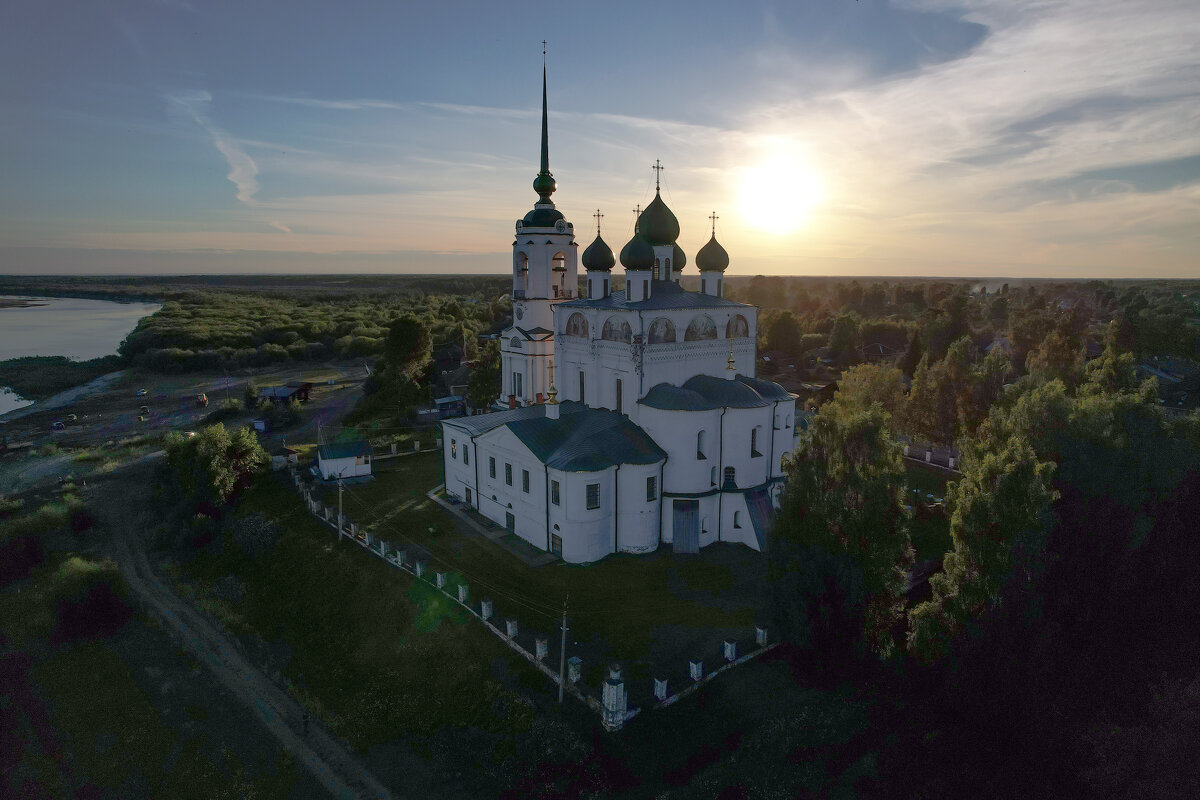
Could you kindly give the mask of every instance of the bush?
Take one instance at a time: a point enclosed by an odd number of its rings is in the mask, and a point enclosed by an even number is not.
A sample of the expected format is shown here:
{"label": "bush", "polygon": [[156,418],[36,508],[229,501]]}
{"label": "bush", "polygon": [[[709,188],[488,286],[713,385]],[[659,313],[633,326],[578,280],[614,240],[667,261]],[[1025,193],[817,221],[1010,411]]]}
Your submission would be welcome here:
{"label": "bush", "polygon": [[14,525],[0,529],[0,586],[6,585],[27,575],[35,567],[44,561],[44,553],[39,536],[34,531],[17,529]]}
{"label": "bush", "polygon": [[55,628],[52,638],[59,641],[69,641],[107,636],[119,631],[132,615],[127,587],[115,564],[111,561],[94,562],[74,556],[62,564],[58,571],[53,592],[53,603],[55,611]]}
{"label": "bush", "polygon": [[279,537],[279,532],[276,526],[262,514],[254,513],[236,519],[232,524],[232,535],[234,543],[244,554],[251,558],[258,558],[267,553],[275,544]]}

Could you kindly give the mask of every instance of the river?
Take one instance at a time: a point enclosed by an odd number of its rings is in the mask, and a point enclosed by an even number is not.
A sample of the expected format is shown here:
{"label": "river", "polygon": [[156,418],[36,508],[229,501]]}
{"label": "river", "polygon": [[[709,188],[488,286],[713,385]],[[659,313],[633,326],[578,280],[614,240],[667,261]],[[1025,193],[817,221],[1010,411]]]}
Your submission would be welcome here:
{"label": "river", "polygon": [[[27,356],[64,356],[77,360],[86,360],[116,353],[119,345],[140,319],[158,310],[161,306],[157,303],[135,302],[128,303],[87,299],[0,296],[0,361]],[[28,405],[33,402],[20,397],[4,387],[0,387],[0,414]],[[29,305],[13,305],[13,301]]]}

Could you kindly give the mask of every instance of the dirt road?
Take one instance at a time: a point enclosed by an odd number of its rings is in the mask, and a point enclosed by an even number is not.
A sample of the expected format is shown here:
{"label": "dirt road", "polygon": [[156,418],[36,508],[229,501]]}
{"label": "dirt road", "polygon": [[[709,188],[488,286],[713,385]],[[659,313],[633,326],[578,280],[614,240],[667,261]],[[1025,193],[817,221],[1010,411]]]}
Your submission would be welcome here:
{"label": "dirt road", "polygon": [[263,724],[294,757],[336,798],[393,798],[392,794],[339,742],[331,736],[314,720],[306,721],[306,714],[299,704],[251,664],[219,629],[195,611],[160,578],[150,563],[138,526],[122,525],[120,520],[114,520],[113,554],[132,590],[141,600],[146,611],[161,619],[168,629],[174,631],[185,648],[194,654],[235,697],[262,720]]}

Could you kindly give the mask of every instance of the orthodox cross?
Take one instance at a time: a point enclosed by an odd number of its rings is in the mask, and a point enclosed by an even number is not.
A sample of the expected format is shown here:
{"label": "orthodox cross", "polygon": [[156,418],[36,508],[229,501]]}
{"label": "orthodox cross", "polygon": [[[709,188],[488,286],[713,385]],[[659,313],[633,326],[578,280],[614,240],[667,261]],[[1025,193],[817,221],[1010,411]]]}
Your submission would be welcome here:
{"label": "orthodox cross", "polygon": [[640,204],[635,207],[633,211],[635,215],[635,233],[637,232],[638,226],[638,221],[640,217],[641,209],[640,210]]}
{"label": "orthodox cross", "polygon": [[543,47],[543,55],[545,58],[546,54],[547,50],[546,51],[547,41],[545,40],[542,41]]}
{"label": "orthodox cross", "polygon": [[715,238],[715,222],[719,218],[714,209],[709,218],[712,222],[712,233]]}
{"label": "orthodox cross", "polygon": [[601,232],[601,221],[604,216],[600,211],[598,208],[593,216],[597,222],[597,235],[599,236]]}
{"label": "orthodox cross", "polygon": [[660,189],[660,185],[661,171],[665,168],[661,165],[661,161],[658,159],[656,159],[656,163],[652,167],[656,172],[656,190]]}

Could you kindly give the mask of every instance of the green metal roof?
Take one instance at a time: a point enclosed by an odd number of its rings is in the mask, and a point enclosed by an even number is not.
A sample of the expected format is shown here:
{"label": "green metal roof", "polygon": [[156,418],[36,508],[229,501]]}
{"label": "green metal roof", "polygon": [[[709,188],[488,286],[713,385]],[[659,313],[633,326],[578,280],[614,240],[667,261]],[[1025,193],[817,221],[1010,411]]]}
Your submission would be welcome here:
{"label": "green metal roof", "polygon": [[363,456],[371,454],[371,445],[362,439],[342,442],[335,442],[318,446],[318,453],[321,460],[339,459]]}
{"label": "green metal roof", "polygon": [[626,310],[654,310],[729,307],[752,309],[752,306],[717,296],[686,290],[674,282],[654,279],[651,283],[651,295],[647,300],[629,302],[625,290],[611,293],[607,298],[582,298],[561,303],[559,307],[602,308]]}
{"label": "green metal roof", "polygon": [[551,419],[544,416],[522,419],[508,423],[508,428],[547,466],[564,471],[577,472],[591,472],[603,470],[621,464],[653,464],[664,460],[667,454],[639,427],[617,412],[591,408],[572,402],[560,404],[560,419]]}
{"label": "green metal roof", "polygon": [[700,411],[724,408],[752,408],[765,407],[777,401],[792,399],[792,395],[781,386],[772,382],[740,375],[732,380],[703,375],[697,375],[686,381],[682,387],[662,383],[655,386],[639,401],[642,405],[663,410]]}

